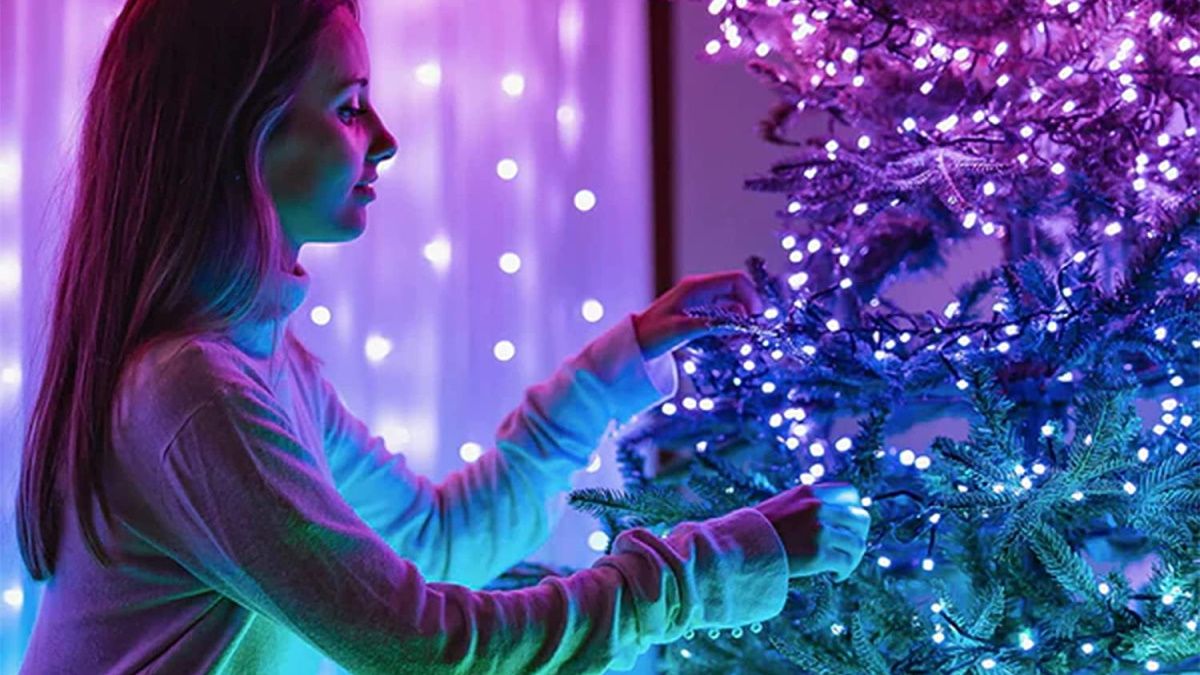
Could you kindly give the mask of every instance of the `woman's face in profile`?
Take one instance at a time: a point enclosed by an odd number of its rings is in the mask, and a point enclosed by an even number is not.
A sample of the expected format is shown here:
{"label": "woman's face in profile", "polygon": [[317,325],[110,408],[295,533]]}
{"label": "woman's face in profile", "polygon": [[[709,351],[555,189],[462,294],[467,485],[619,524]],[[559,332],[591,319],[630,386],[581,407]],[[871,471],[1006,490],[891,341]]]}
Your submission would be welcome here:
{"label": "woman's face in profile", "polygon": [[304,243],[349,241],[360,235],[365,225],[365,206],[374,198],[373,189],[361,187],[377,177],[377,164],[395,154],[397,144],[371,106],[368,95],[369,61],[364,36],[349,10],[339,6],[319,36],[314,64],[301,84],[283,127],[267,142],[264,152],[264,179],[274,203],[285,236],[294,252]]}

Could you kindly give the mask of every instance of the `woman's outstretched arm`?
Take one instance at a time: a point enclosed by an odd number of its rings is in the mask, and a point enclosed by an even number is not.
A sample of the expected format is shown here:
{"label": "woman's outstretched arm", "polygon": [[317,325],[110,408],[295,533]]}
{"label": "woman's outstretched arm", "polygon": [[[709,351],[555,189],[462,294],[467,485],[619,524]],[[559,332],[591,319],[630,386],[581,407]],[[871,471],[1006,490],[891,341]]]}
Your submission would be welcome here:
{"label": "woman's outstretched arm", "polygon": [[675,394],[679,380],[671,354],[644,360],[630,314],[562,364],[549,379],[527,389],[521,403],[503,420],[496,433],[496,443],[476,461],[455,472],[437,486],[408,469],[403,455],[390,453],[381,437],[371,434],[364,423],[347,410],[327,380],[321,377],[322,413],[328,462],[337,488],[354,509],[395,551],[416,563],[426,578],[479,588],[544,545],[561,514],[551,506],[570,488],[569,475],[585,467],[611,421],[625,422],[631,416]]}
{"label": "woman's outstretched arm", "polygon": [[[606,669],[627,670],[653,644],[674,641],[689,629],[736,626],[777,616],[787,599],[788,567],[784,547],[769,520],[754,508],[741,509],[716,520],[678,524],[666,539],[640,528],[624,532],[614,540],[613,553],[569,577],[547,578],[535,587],[506,592],[474,591],[462,585],[428,582],[412,562],[399,555],[350,508],[321,470],[320,450],[306,447],[296,437],[283,410],[259,383],[228,373],[210,378],[213,393],[199,402],[158,459],[140,470],[156,509],[139,517],[138,530],[204,583],[234,601],[285,625],[351,672],[490,673],[600,673]],[[181,356],[199,362],[190,372],[202,371],[207,353],[194,345]]]}

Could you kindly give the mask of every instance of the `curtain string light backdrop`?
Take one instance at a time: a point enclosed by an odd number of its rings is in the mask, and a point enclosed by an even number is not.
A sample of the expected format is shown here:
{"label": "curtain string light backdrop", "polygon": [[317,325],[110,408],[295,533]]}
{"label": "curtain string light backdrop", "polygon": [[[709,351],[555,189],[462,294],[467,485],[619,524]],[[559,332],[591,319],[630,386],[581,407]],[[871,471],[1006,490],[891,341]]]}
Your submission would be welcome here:
{"label": "curtain string light backdrop", "polygon": [[[299,338],[326,363],[326,372],[348,407],[415,470],[437,481],[491,449],[496,428],[528,387],[550,376],[560,362],[653,298],[651,160],[647,17],[645,0],[366,0],[362,23],[371,53],[371,98],[400,147],[381,173],[365,233],[352,243],[305,246],[299,258],[314,279],[306,300],[290,321]],[[38,385],[57,258],[72,193],[72,170],[84,100],[103,41],[122,4],[116,0],[0,0],[0,496],[4,504],[0,535],[0,667],[15,673],[36,614],[40,590],[25,574],[15,540],[13,512],[23,433]],[[548,543],[528,558],[584,568],[601,555],[605,545],[595,521],[564,506],[563,517]],[[609,442],[604,443],[588,467],[573,477],[573,486],[622,485]]]}

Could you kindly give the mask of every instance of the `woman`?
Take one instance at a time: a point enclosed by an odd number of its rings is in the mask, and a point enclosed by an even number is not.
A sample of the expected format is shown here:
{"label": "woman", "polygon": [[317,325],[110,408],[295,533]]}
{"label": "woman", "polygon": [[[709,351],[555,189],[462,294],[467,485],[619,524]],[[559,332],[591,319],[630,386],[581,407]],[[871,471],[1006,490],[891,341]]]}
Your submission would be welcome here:
{"label": "woman", "polygon": [[395,142],[369,104],[367,50],[352,0],[129,0],[108,38],[87,105],[76,203],[61,264],[47,363],[26,443],[18,501],[18,533],[24,561],[35,579],[49,581],[22,672],[259,672],[280,666],[281,644],[292,632],[353,672],[593,672],[628,667],[654,643],[673,641],[690,628],[733,626],[770,618],[782,610],[789,577],[832,570],[846,577],[861,557],[867,522],[852,487],[798,488],[710,522],[680,524],[666,540],[640,529],[625,532],[591,569],[516,592],[472,591],[541,546],[554,522],[545,503],[568,488],[568,474],[584,466],[606,426],[673,395],[677,380],[670,352],[709,328],[682,310],[707,303],[763,310],[747,278],[737,273],[690,278],[568,359],[550,380],[533,387],[497,431],[497,448],[438,486],[412,473],[344,407],[315,360],[285,327],[286,318],[303,300],[309,279],[296,259],[304,243],[350,241],[361,233],[378,165],[396,152]]}

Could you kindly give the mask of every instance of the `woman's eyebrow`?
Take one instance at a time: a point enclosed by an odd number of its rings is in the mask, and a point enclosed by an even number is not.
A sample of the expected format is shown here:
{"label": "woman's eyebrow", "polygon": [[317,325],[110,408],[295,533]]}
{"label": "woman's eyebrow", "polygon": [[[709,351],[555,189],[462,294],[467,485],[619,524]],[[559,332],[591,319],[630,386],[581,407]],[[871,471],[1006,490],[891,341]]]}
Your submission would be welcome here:
{"label": "woman's eyebrow", "polygon": [[335,92],[338,93],[345,91],[345,90],[354,86],[359,85],[365,88],[368,86],[368,79],[364,77],[358,77],[343,82],[336,88]]}

